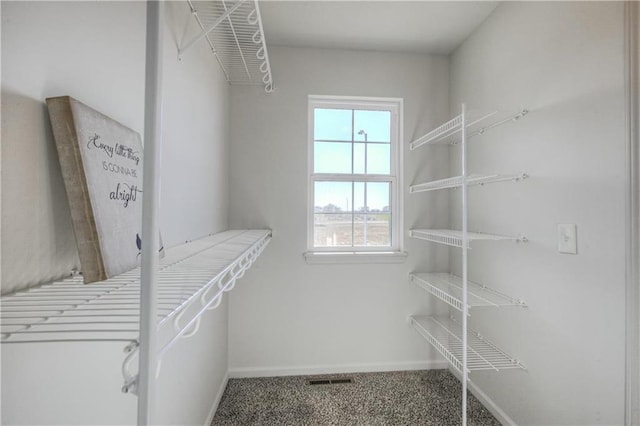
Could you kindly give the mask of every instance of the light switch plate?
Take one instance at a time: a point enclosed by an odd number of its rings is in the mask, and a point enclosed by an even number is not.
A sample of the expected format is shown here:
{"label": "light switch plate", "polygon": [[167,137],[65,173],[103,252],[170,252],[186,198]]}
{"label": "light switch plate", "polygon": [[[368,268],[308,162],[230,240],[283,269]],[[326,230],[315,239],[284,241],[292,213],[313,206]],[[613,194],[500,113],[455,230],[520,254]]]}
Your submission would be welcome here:
{"label": "light switch plate", "polygon": [[577,228],[576,224],[558,224],[557,234],[558,244],[558,251],[561,253],[573,254],[577,254]]}

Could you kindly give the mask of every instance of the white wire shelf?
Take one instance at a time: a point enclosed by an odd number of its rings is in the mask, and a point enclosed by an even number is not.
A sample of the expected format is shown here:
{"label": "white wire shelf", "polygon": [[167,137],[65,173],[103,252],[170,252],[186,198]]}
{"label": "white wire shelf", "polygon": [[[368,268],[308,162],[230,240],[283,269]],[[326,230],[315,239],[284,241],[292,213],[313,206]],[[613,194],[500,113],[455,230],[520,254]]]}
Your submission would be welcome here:
{"label": "white wire shelf", "polygon": [[[430,343],[458,372],[462,373],[462,358],[463,348],[461,327],[459,323],[452,318],[442,317],[410,316],[410,322],[414,329]],[[485,370],[526,369],[521,363],[484,338],[478,333],[470,329],[466,332],[468,337],[467,352],[467,372]]]}
{"label": "white wire shelf", "polygon": [[[438,243],[456,247],[463,247],[463,233],[457,230],[439,229],[410,229],[410,237]],[[472,241],[501,241],[524,242],[528,241],[526,237],[522,236],[517,237],[473,232],[467,232],[467,248],[471,248]]]}
{"label": "white wire shelf", "polygon": [[205,1],[187,0],[200,31],[199,35],[183,43],[179,50],[180,58],[193,44],[205,38],[224,73],[227,81],[231,84],[244,85],[262,85],[268,93],[273,92],[273,81],[260,12],[257,0],[213,0]]}
{"label": "white wire shelf", "polygon": [[[529,110],[523,109],[517,113],[496,119],[501,114],[497,111],[485,113],[480,113],[472,114],[467,117],[467,140],[479,135],[483,134],[488,130],[506,123],[519,120],[527,114]],[[460,142],[456,140],[452,140],[452,137],[460,133],[462,125],[462,116],[459,115],[410,143],[410,150],[414,150],[424,145],[431,145],[445,142],[454,144]],[[482,127],[482,125],[486,120],[493,117],[495,121]]]}
{"label": "white wire shelf", "polygon": [[[457,188],[461,187],[464,181],[463,176],[458,176],[439,180],[409,186],[409,192],[413,193],[431,191],[435,190]],[[476,175],[469,175],[467,178],[467,185],[470,186],[482,185],[507,181],[518,182],[529,177],[524,173],[506,175],[498,174]]]}
{"label": "white wire shelf", "polygon": [[[410,150],[414,150],[426,144],[434,144],[445,141],[448,138],[460,132],[462,128],[462,115],[459,115],[429,132],[421,137],[411,142],[409,146]],[[477,118],[468,119],[467,128],[478,124],[497,113],[496,112],[492,112],[481,114]]]}
{"label": "white wire shelf", "polygon": [[[130,271],[105,281],[84,285],[81,276],[72,277],[5,296],[0,299],[1,344],[16,343],[87,341],[111,341],[136,342],[139,336],[140,268]],[[175,336],[172,341],[196,329],[200,317],[206,310],[215,308],[220,302],[223,293],[230,290],[257,258],[270,240],[271,230],[234,230],[221,233],[166,250],[168,254],[159,262],[158,283],[158,327],[170,320],[174,320]],[[190,311],[197,309],[195,314]]]}
{"label": "white wire shelf", "polygon": [[[461,312],[463,311],[462,293],[462,279],[456,275],[445,273],[411,273],[410,278],[412,282]],[[467,300],[467,305],[469,309],[473,308],[488,307],[506,307],[510,306],[521,307],[526,307],[526,304],[521,300],[510,297],[481,284],[470,281],[468,281]]]}

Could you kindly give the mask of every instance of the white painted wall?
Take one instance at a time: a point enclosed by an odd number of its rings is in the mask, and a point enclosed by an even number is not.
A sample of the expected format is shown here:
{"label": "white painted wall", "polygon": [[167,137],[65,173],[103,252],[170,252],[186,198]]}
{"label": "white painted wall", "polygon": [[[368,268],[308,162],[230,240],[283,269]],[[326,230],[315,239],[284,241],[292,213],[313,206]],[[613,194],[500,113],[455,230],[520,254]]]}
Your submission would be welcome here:
{"label": "white painted wall", "polygon": [[[484,245],[470,252],[469,277],[526,301],[530,307],[525,310],[510,309],[473,313],[470,324],[526,364],[527,371],[472,373],[471,378],[517,425],[565,425],[624,424],[624,331],[625,249],[624,226],[625,162],[623,63],[623,5],[616,2],[505,2],[484,23],[451,57],[451,111],[456,114],[461,100],[475,108],[514,110],[527,106],[531,111],[525,119],[492,131],[470,143],[469,163],[471,172],[527,172],[532,178],[518,184],[500,184],[470,189],[470,228],[500,234],[525,234],[531,241],[525,245]],[[556,224],[575,223],[578,228],[578,255],[558,254],[556,247]],[[454,269],[460,268],[456,256],[452,256]],[[455,151],[451,153],[452,164],[458,164]]]}
{"label": "white painted wall", "polygon": [[[409,197],[406,189],[409,184],[447,173],[446,148],[438,157],[426,152],[408,156],[408,142],[445,118],[448,111],[448,58],[417,55],[277,47],[269,47],[276,89],[272,94],[258,93],[253,88],[233,87],[231,119],[232,138],[230,176],[231,187],[230,222],[233,227],[268,227],[273,229],[273,240],[261,259],[230,297],[230,375],[270,375],[298,373],[398,369],[424,367],[438,358],[406,323],[406,315],[443,309],[409,282],[406,275],[418,265],[431,269],[446,269],[448,262],[447,251],[406,239],[409,258],[402,264],[334,265],[310,265],[305,262],[307,214],[307,95],[328,95],[395,97],[404,99],[405,226],[443,226],[447,220],[446,194],[426,194],[420,197]],[[434,208],[425,209],[430,202]]]}
{"label": "white painted wall", "polygon": [[[145,2],[2,2],[2,284],[3,294],[62,276],[79,264],[61,175],[44,100],[48,96],[71,95],[141,133],[143,128],[144,99]],[[195,46],[178,63],[176,44],[183,36],[184,25],[190,15],[186,2],[167,2],[164,67],[164,107],[160,226],[167,247],[227,228],[229,113],[229,88],[206,43]],[[136,397],[121,394],[122,344],[2,346],[2,424],[135,424]],[[163,364],[158,391],[158,419],[165,424],[204,424],[227,374],[227,301],[205,318],[199,334],[171,350]]]}

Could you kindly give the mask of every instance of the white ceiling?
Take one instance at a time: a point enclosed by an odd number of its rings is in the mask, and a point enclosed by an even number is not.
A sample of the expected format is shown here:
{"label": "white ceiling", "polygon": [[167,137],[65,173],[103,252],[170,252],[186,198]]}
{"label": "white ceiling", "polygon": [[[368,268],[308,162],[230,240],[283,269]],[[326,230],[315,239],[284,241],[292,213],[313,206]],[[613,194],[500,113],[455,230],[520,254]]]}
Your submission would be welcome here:
{"label": "white ceiling", "polygon": [[468,37],[479,24],[483,22],[499,3],[495,1],[348,1],[311,0],[293,1],[262,0],[260,6],[266,40],[268,45],[386,51],[412,52],[436,54],[449,54]]}

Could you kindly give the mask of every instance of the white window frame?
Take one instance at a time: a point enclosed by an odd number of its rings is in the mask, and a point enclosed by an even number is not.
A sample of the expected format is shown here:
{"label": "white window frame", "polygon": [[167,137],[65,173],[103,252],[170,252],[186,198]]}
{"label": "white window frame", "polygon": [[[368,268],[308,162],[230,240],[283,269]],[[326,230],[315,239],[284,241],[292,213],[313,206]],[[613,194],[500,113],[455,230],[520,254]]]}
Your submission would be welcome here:
{"label": "white window frame", "polygon": [[[307,234],[307,251],[304,255],[309,263],[337,263],[344,262],[348,263],[373,262],[402,262],[406,254],[403,250],[403,227],[402,190],[403,160],[402,156],[403,100],[399,98],[352,97],[338,96],[327,96],[309,95],[308,100],[308,192],[307,207],[308,211]],[[367,182],[390,182],[390,211],[392,220],[391,227],[391,246],[349,247],[314,247],[314,200],[315,181],[347,181],[349,180]],[[391,162],[389,175],[314,173],[314,112],[315,108],[338,109],[371,110],[391,111],[391,125],[390,152]]]}

